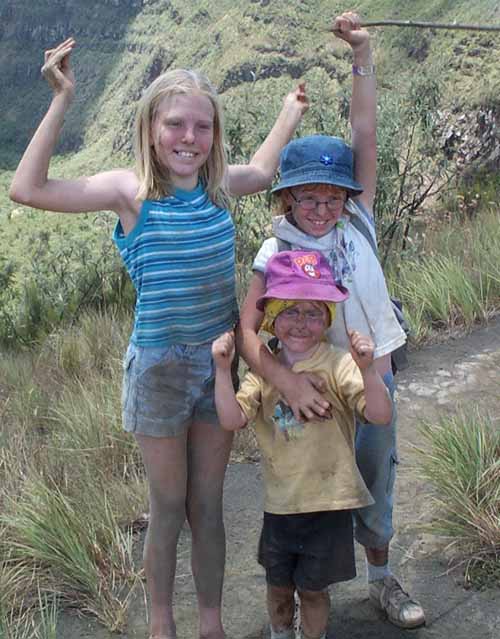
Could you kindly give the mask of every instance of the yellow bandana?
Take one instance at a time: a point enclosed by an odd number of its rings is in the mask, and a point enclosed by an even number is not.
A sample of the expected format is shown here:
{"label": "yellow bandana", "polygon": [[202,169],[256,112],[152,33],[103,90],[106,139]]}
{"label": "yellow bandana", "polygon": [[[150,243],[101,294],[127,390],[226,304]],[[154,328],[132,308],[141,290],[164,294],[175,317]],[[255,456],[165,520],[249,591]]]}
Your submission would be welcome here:
{"label": "yellow bandana", "polygon": [[[302,301],[310,301],[308,300],[287,300],[271,298],[266,301],[264,316],[260,329],[265,331],[274,335],[274,322],[277,316],[283,311],[294,306]],[[327,306],[329,313],[329,320],[328,327],[331,326],[336,314],[336,304],[333,302],[329,302],[318,300]]]}

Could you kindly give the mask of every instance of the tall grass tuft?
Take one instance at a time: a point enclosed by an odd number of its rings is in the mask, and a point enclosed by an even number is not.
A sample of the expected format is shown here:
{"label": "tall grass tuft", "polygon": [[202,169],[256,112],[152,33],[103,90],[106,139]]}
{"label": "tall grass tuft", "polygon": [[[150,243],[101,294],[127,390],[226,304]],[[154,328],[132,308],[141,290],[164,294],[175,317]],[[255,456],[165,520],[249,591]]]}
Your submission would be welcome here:
{"label": "tall grass tuft", "polygon": [[19,628],[31,628],[26,636],[49,639],[55,625],[56,612],[47,598],[56,596],[58,608],[70,605],[91,613],[111,630],[124,629],[129,599],[139,580],[132,556],[134,524],[146,510],[146,484],[133,438],[122,431],[120,422],[121,360],[130,327],[130,316],[94,313],[82,318],[81,325],[51,334],[38,350],[5,357],[0,363],[0,411],[2,418],[0,460],[0,616],[4,636],[16,639],[25,636],[13,634],[16,618]]}
{"label": "tall grass tuft", "polygon": [[432,526],[434,531],[449,538],[454,562],[465,561],[467,579],[477,584],[492,582],[500,586],[500,430],[492,419],[477,412],[470,412],[451,417],[443,418],[437,423],[423,423],[420,429],[427,446],[419,449],[422,473],[432,484],[437,517]]}
{"label": "tall grass tuft", "polygon": [[123,531],[118,524],[111,502],[102,486],[102,476],[100,482],[92,480],[89,473],[86,477],[81,477],[81,490],[72,495],[65,494],[60,487],[39,477],[34,477],[26,484],[24,492],[1,519],[9,531],[7,540],[11,550],[11,561],[25,566],[38,573],[45,589],[59,593],[66,603],[92,613],[112,630],[123,629],[125,614],[123,591],[128,580],[133,586],[135,575],[132,556],[132,531]]}
{"label": "tall grass tuft", "polygon": [[33,612],[25,610],[15,615],[13,607],[7,610],[0,609],[0,635],[1,639],[34,639],[35,636],[37,639]]}
{"label": "tall grass tuft", "polygon": [[57,639],[57,624],[59,616],[59,598],[55,596],[50,597],[46,592],[42,594],[39,590],[38,597],[39,621],[35,630],[36,639]]}
{"label": "tall grass tuft", "polygon": [[486,210],[474,220],[442,227],[435,233],[430,233],[423,246],[421,255],[402,260],[389,269],[388,276],[392,292],[402,299],[412,330],[414,342],[419,344],[439,329],[452,330],[458,327],[469,329],[476,323],[486,321],[500,309],[500,227],[497,210]]}

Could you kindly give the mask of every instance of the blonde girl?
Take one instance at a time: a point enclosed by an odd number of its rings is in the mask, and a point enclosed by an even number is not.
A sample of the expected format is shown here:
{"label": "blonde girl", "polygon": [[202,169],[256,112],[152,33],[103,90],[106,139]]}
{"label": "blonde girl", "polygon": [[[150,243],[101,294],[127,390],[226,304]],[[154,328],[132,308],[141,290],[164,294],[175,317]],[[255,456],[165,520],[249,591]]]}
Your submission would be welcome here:
{"label": "blonde girl", "polygon": [[200,638],[222,639],[221,601],[225,556],[225,537],[222,513],[222,487],[233,435],[219,427],[214,404],[214,379],[210,345],[217,336],[233,327],[236,319],[234,272],[234,227],[227,206],[229,197],[257,192],[269,186],[276,170],[280,150],[292,136],[308,104],[303,84],[287,96],[272,131],[247,165],[227,166],[221,108],[214,88],[203,75],[187,70],[168,71],[149,86],[138,105],[135,140],[137,169],[118,169],[70,180],[53,179],[48,174],[50,161],[75,90],[75,79],[69,61],[76,42],[71,38],[46,53],[42,73],[54,91],[52,101],[17,168],[9,194],[14,201],[41,209],[70,213],[111,210],[118,215],[114,238],[137,291],[134,328],[125,360],[123,395],[123,427],[134,434],[141,451],[150,488],[150,521],[143,553],[151,607],[151,639],[172,639],[177,636],[172,607],[177,541],[186,517],[192,530],[192,568],[198,597]]}

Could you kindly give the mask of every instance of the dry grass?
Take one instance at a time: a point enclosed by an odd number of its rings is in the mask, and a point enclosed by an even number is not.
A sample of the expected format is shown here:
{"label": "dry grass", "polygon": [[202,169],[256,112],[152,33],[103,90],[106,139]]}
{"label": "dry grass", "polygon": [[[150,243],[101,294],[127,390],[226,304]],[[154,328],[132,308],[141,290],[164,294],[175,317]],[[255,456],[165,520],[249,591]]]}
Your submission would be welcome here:
{"label": "dry grass", "polygon": [[500,310],[500,220],[496,209],[484,210],[475,220],[458,224],[442,226],[433,230],[422,247],[420,256],[402,260],[397,269],[388,273],[391,290],[403,300],[405,312],[411,326],[413,343],[419,344],[433,337],[437,331],[452,331],[458,328],[469,330],[478,323],[484,322]]}
{"label": "dry grass", "polygon": [[454,565],[465,561],[467,580],[477,585],[489,584],[500,585],[500,430],[493,419],[478,412],[471,412],[440,420],[437,424],[425,423],[420,427],[426,446],[420,449],[422,474],[432,483],[436,517],[432,525],[434,531],[449,538]]}
{"label": "dry grass", "polygon": [[129,597],[139,580],[132,556],[134,533],[131,525],[146,509],[146,485],[140,469],[139,457],[131,438],[122,431],[120,421],[121,363],[117,354],[123,352],[129,329],[127,318],[94,314],[84,319],[79,328],[52,335],[38,352],[3,358],[0,367],[2,426],[2,447],[0,451],[0,503],[2,507],[0,522],[0,623],[5,636],[14,639],[21,638],[25,627],[28,636],[49,639],[54,625],[54,604],[75,607],[94,615],[111,630],[124,629]]}

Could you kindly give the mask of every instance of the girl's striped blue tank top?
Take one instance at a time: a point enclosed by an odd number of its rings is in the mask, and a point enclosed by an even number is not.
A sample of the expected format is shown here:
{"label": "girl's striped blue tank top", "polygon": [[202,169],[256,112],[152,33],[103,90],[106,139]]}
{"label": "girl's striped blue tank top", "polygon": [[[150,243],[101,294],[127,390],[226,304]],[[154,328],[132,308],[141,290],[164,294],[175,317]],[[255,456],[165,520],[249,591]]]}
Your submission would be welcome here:
{"label": "girl's striped blue tank top", "polygon": [[152,347],[163,347],[175,344],[199,344],[212,340],[225,331],[233,327],[237,319],[237,306],[235,292],[235,231],[230,212],[213,205],[201,184],[194,191],[175,190],[175,194],[157,201],[147,200],[143,202],[136,226],[125,236],[120,221],[116,226],[113,236],[137,292],[134,327],[131,341],[139,346]]}

